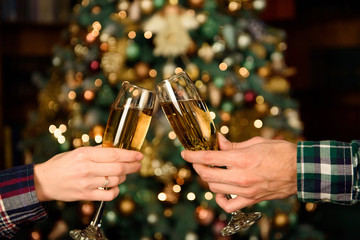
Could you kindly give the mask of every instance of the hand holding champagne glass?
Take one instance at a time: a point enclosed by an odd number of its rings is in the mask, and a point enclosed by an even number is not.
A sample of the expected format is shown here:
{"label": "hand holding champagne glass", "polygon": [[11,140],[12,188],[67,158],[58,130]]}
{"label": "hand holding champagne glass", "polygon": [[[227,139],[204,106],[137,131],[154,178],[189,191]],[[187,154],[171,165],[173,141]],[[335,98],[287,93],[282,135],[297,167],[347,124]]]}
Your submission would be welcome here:
{"label": "hand holding champagne glass", "polygon": [[[154,92],[148,90],[131,84],[127,82],[124,82],[112,106],[103,138],[103,147],[113,147],[139,151],[142,145],[149,127],[152,116],[153,109],[156,96]],[[101,240],[106,239],[101,232],[101,216],[106,202],[101,202],[98,210],[94,218],[88,227],[83,230],[74,230],[70,231],[70,235],[73,239],[80,240]],[[109,180],[106,175],[103,189],[106,190],[106,186],[109,184]]]}
{"label": "hand holding champagne glass", "polygon": [[[173,129],[181,143],[186,149],[195,151],[198,150],[218,150],[218,142],[216,129],[205,102],[200,96],[188,75],[184,72],[181,72],[163,81],[156,86],[156,92],[159,98],[160,104]],[[223,236],[231,235],[241,230],[245,230],[255,223],[262,215],[260,212],[248,213],[244,213],[240,210],[231,213],[232,217],[229,223],[221,232]],[[232,197],[228,194],[225,196],[229,199]]]}

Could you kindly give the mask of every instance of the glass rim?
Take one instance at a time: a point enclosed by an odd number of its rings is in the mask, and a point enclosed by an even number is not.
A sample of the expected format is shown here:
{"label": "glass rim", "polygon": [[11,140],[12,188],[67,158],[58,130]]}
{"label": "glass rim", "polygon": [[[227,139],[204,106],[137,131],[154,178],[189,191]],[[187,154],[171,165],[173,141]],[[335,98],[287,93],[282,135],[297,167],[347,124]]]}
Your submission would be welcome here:
{"label": "glass rim", "polygon": [[123,81],[121,85],[121,87],[125,86],[129,86],[133,87],[137,89],[141,89],[143,91],[147,91],[152,93],[155,94],[154,90],[150,90],[150,89],[139,86],[129,82],[130,81]]}
{"label": "glass rim", "polygon": [[164,79],[155,85],[157,86],[162,84],[167,81],[170,82],[171,82],[175,79],[178,79],[180,75],[181,76],[184,76],[190,80],[191,80],[190,76],[184,71],[180,71],[182,72],[179,72],[169,77]]}

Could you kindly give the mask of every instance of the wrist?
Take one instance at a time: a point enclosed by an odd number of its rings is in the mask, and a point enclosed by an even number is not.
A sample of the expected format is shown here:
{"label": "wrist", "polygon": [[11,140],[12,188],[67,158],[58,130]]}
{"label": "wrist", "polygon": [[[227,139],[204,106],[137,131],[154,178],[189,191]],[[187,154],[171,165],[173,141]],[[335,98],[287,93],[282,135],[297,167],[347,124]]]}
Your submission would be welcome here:
{"label": "wrist", "polygon": [[44,172],[43,165],[44,163],[40,164],[35,164],[34,167],[34,183],[36,194],[37,197],[40,202],[48,201],[51,200],[47,197],[46,196],[44,176]]}

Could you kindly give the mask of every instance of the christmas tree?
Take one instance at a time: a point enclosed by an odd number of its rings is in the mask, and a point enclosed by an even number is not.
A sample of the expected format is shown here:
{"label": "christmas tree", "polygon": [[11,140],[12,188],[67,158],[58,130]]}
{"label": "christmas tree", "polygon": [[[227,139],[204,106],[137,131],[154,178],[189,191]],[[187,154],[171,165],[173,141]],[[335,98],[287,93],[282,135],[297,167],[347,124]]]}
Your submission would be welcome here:
{"label": "christmas tree", "polygon": [[[186,71],[207,103],[218,130],[232,141],[241,141],[257,136],[295,141],[300,138],[302,127],[297,108],[298,103],[289,96],[290,86],[287,79],[295,71],[285,65],[284,54],[286,48],[285,31],[267,26],[257,15],[266,7],[266,0],[232,0],[226,1],[204,0],[134,0],[84,0],[74,7],[72,20],[64,34],[64,44],[56,48],[53,58],[53,67],[49,79],[36,76],[41,90],[39,97],[39,109],[28,126],[22,145],[26,154],[35,162],[45,161],[55,154],[83,146],[100,144],[109,113],[109,108],[124,80],[152,90],[155,84],[179,71]],[[104,212],[102,228],[109,239],[135,239],[148,240],[155,239],[190,240],[254,238],[259,239],[287,239],[296,232],[299,203],[295,198],[262,202],[246,210],[261,211],[264,215],[259,222],[248,230],[230,237],[220,237],[220,231],[227,223],[229,216],[215,204],[214,196],[193,170],[191,166],[181,159],[180,153],[183,149],[161,110],[157,108],[154,113],[148,134],[142,149],[144,156],[140,173],[128,176],[126,182],[120,185],[120,194],[118,198],[108,203]],[[92,202],[79,202],[73,203],[55,202],[49,204],[49,220],[35,226],[32,234],[51,239],[68,239],[68,230],[87,226],[94,215],[97,204]]]}

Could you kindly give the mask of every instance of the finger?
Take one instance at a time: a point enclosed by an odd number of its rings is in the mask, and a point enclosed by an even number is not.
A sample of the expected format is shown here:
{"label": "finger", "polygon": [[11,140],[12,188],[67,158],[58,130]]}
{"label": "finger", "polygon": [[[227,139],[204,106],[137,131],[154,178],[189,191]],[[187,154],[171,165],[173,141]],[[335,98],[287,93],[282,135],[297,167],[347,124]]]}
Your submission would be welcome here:
{"label": "finger", "polygon": [[89,175],[100,177],[109,176],[107,177],[115,176],[119,176],[133,173],[137,172],[141,169],[141,165],[139,162],[127,163],[94,163],[94,162],[89,164]]}
{"label": "finger", "polygon": [[90,192],[87,197],[89,199],[84,199],[82,200],[100,201],[110,201],[116,198],[120,192],[118,187],[114,187],[108,190],[96,189]]}
{"label": "finger", "polygon": [[204,182],[226,182],[227,175],[226,173],[227,169],[219,168],[215,167],[211,167],[207,165],[199,164],[193,164],[193,167],[194,169]]}
{"label": "finger", "polygon": [[211,166],[217,166],[221,167],[224,166],[228,166],[228,160],[239,158],[233,152],[229,151],[213,151],[209,150],[205,151],[193,151],[185,150],[181,152],[181,154],[182,158],[187,161],[191,163],[201,164]]}
{"label": "finger", "polygon": [[231,142],[226,139],[222,134],[218,133],[219,143],[219,148],[222,150],[234,150],[236,149],[248,147],[255,144],[260,143],[265,141],[265,139],[260,137],[254,137],[248,140],[241,142]]}
{"label": "finger", "polygon": [[80,147],[82,148],[78,148],[71,153],[75,155],[74,157],[85,159],[95,162],[128,162],[141,161],[143,157],[143,154],[137,151],[122,149],[116,148],[84,147]]}
{"label": "finger", "polygon": [[208,182],[208,184],[210,191],[214,193],[229,194],[240,195],[242,192],[246,192],[246,188],[242,188],[235,185],[231,185],[223,183],[215,182]]}
{"label": "finger", "polygon": [[228,199],[222,194],[217,194],[216,197],[216,201],[218,205],[228,213],[235,212],[233,211],[239,210],[246,207],[254,204],[255,203],[253,199],[250,199],[239,197],[232,199]]}
{"label": "finger", "polygon": [[[126,180],[126,175],[121,175],[123,176],[119,176],[103,177],[96,177],[91,180],[91,182],[89,182],[89,187],[90,189],[105,188],[105,187],[108,188],[116,187],[122,183]],[[106,178],[108,181],[107,185],[106,183]]]}

